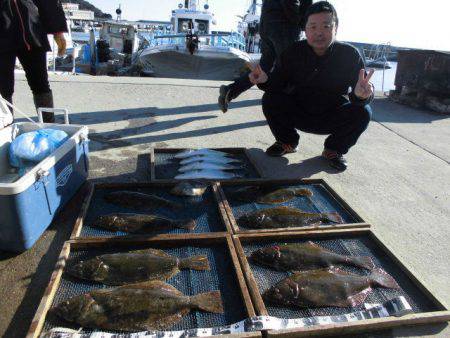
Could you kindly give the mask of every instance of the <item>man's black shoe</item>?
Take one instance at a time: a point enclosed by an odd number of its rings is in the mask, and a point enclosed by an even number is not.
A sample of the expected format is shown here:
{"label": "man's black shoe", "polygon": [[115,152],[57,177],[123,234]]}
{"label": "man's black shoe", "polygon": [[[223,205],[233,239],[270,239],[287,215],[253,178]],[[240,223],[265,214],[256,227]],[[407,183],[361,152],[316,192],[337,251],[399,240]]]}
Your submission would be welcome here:
{"label": "man's black shoe", "polygon": [[230,99],[229,97],[230,91],[229,87],[225,85],[222,85],[219,90],[218,104],[222,112],[225,113],[227,112]]}
{"label": "man's black shoe", "polygon": [[283,142],[276,141],[273,145],[268,148],[267,147],[266,153],[267,155],[275,157],[279,157],[289,153],[293,153],[297,151],[297,146],[295,146],[287,144],[281,143]]}
{"label": "man's black shoe", "polygon": [[322,155],[325,158],[329,161],[330,166],[338,170],[339,171],[345,171],[347,168],[348,164],[344,156],[341,154],[335,151],[328,149],[324,149]]}

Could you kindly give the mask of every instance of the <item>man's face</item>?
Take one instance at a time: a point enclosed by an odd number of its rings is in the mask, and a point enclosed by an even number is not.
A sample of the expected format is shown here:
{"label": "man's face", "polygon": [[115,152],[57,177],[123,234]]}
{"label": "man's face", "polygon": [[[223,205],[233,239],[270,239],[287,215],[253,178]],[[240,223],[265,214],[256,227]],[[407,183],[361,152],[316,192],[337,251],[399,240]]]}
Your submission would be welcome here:
{"label": "man's face", "polygon": [[337,27],[335,23],[332,19],[332,14],[324,12],[310,15],[307,21],[305,29],[306,38],[308,43],[318,55],[323,55],[330,45],[335,41],[336,37]]}

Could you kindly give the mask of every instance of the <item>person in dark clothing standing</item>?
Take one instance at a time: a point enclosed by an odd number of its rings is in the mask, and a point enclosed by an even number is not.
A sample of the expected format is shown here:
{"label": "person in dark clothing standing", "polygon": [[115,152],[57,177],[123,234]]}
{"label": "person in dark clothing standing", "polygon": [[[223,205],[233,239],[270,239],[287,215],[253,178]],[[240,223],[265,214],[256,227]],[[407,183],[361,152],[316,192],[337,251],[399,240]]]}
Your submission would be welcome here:
{"label": "person in dark clothing standing", "polygon": [[[64,12],[60,0],[0,0],[0,94],[11,103],[14,90],[14,70],[17,57],[24,68],[28,83],[33,93],[34,102],[36,107],[46,107],[53,108],[53,97],[48,80],[46,57],[46,53],[51,50],[46,34],[53,34],[58,47],[58,55],[64,55],[66,44],[63,33],[68,31]],[[54,122],[54,113],[44,113],[44,122]]]}
{"label": "person in dark clothing standing", "polygon": [[265,151],[269,156],[279,156],[296,151],[300,139],[296,129],[310,133],[330,135],[325,142],[322,156],[328,160],[331,166],[339,170],[346,170],[347,162],[343,155],[348,152],[368,126],[372,113],[369,104],[373,100],[374,90],[369,80],[373,74],[373,69],[366,73],[363,59],[357,49],[350,45],[336,41],[338,18],[334,7],[324,0],[313,4],[306,13],[305,40],[295,43],[282,54],[273,71],[268,74],[258,65],[249,76],[251,82],[265,91],[262,102],[263,111],[276,142]]}
{"label": "person in dark clothing standing", "polygon": [[[269,72],[272,68],[276,60],[285,49],[293,43],[299,40],[301,29],[304,23],[303,19],[307,8],[312,4],[312,0],[263,0],[260,21],[260,38],[261,58],[259,63],[265,72]],[[225,113],[228,109],[229,102],[239,96],[239,95],[253,86],[248,77],[249,71],[227,86],[223,84],[220,88],[218,102],[220,109]]]}

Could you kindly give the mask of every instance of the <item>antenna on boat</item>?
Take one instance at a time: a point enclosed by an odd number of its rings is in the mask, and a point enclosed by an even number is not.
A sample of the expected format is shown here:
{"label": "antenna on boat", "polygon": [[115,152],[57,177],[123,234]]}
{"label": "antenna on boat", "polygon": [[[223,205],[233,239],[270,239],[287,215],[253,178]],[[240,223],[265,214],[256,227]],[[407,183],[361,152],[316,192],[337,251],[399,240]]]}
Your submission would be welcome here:
{"label": "antenna on boat", "polygon": [[121,16],[122,12],[121,8],[121,4],[119,4],[119,6],[116,10],[117,17],[117,21],[121,21]]}

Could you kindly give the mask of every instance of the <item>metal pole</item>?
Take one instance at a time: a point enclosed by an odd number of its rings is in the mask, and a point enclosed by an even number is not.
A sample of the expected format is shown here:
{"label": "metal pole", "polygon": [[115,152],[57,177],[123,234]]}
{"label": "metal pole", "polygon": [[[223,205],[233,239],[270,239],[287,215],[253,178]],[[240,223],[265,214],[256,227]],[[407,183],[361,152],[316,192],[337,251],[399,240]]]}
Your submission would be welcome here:
{"label": "metal pole", "polygon": [[53,72],[56,72],[56,65],[55,50],[55,42],[54,37],[52,41],[53,46],[52,47],[53,63]]}

